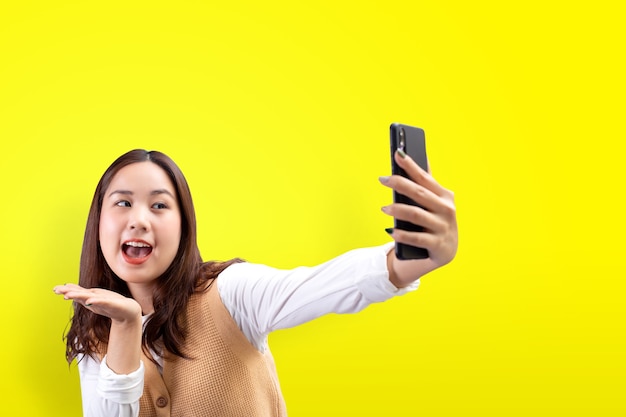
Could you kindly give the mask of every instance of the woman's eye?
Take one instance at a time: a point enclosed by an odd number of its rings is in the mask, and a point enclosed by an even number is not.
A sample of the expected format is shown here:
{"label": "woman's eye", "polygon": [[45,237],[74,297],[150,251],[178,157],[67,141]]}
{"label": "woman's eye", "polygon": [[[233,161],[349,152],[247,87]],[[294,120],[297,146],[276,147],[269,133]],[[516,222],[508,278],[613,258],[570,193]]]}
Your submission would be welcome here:
{"label": "woman's eye", "polygon": [[122,200],[115,203],[116,206],[125,207],[129,207],[131,206],[130,202],[129,202],[125,200]]}
{"label": "woman's eye", "polygon": [[168,206],[164,203],[154,203],[152,207],[156,209],[166,209],[167,207]]}

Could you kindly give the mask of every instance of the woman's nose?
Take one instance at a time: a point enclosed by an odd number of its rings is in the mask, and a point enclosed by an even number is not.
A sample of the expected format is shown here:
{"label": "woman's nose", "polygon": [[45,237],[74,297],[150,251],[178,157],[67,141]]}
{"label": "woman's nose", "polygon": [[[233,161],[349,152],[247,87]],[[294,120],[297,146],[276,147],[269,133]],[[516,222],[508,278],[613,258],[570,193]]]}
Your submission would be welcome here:
{"label": "woman's nose", "polygon": [[136,207],[132,212],[129,221],[129,228],[133,230],[137,229],[144,230],[149,230],[149,222],[145,210]]}

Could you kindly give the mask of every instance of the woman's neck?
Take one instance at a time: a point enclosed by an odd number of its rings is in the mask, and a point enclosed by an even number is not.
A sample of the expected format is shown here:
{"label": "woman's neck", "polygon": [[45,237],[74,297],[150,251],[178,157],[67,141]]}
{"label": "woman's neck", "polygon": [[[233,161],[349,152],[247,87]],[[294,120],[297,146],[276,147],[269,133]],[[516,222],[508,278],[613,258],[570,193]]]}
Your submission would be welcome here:
{"label": "woman's neck", "polygon": [[140,305],[142,309],[142,315],[148,315],[154,313],[153,300],[153,296],[154,284],[151,283],[147,284],[127,283],[129,289],[133,297]]}

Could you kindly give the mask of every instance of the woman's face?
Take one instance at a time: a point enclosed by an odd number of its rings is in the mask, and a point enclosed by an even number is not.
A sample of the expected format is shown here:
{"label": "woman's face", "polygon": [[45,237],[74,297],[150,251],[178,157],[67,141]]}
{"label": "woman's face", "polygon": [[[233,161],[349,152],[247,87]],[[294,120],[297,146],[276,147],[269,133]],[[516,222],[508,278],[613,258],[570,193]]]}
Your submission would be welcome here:
{"label": "woman's face", "polygon": [[128,165],[120,170],[113,178],[104,196],[99,226],[99,241],[105,260],[114,273],[129,284],[150,284],[169,267],[177,253],[181,236],[181,216],[175,189],[166,172],[154,163],[147,161]]}

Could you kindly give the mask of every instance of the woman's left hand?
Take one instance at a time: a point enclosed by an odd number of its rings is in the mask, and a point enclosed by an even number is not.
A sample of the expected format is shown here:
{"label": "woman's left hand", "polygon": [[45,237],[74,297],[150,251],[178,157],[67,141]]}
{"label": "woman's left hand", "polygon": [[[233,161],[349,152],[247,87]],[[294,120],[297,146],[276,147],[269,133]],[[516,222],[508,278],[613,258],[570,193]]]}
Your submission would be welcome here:
{"label": "woman's left hand", "polygon": [[396,175],[379,178],[382,184],[408,197],[424,208],[396,203],[381,208],[383,212],[395,218],[415,224],[424,228],[423,232],[412,232],[396,229],[391,233],[391,237],[398,243],[402,243],[427,249],[430,256],[426,259],[408,260],[398,260],[393,250],[389,253],[387,262],[391,282],[398,288],[405,287],[425,274],[450,262],[456,254],[458,245],[458,233],[453,192],[444,188],[427,172],[418,166],[408,155],[402,156],[397,151],[394,157],[399,166],[407,172],[409,179]]}

